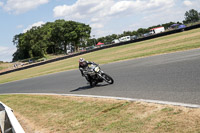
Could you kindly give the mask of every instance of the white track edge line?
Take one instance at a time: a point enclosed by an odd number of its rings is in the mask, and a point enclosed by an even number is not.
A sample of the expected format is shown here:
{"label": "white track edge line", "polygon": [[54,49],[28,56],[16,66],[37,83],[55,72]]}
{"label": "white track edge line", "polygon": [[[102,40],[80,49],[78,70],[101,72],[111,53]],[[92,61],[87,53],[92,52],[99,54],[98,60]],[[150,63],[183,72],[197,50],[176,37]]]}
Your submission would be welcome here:
{"label": "white track edge line", "polygon": [[193,108],[200,108],[200,105],[194,104],[181,103],[177,102],[162,101],[158,100],[141,99],[131,98],[122,97],[106,96],[93,95],[89,95],[73,94],[66,94],[50,93],[2,93],[4,94],[0,94],[1,95],[5,95],[18,94],[22,94],[37,95],[56,95],[67,96],[82,97],[97,98],[108,99],[123,100],[130,101],[141,102],[152,103],[159,104],[168,105],[179,106]]}

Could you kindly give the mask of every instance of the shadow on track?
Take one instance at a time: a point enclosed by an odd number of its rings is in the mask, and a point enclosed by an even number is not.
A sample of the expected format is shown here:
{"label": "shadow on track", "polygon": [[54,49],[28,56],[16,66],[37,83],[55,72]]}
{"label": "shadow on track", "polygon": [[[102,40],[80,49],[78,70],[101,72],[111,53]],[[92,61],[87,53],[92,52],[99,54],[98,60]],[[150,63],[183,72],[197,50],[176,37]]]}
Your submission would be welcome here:
{"label": "shadow on track", "polygon": [[109,85],[110,84],[99,84],[95,86],[96,87],[86,86],[80,87],[76,89],[69,91],[71,92],[80,91],[87,90],[97,87],[101,87]]}

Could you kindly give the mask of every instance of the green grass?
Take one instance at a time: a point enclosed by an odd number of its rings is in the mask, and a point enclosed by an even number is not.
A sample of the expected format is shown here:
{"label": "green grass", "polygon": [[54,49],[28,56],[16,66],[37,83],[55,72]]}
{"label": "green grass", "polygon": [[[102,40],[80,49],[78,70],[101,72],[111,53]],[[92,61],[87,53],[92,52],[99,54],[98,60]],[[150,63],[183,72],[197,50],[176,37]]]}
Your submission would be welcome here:
{"label": "green grass", "polygon": [[11,63],[0,63],[0,71],[5,69],[13,67],[13,64]]}
{"label": "green grass", "polygon": [[78,67],[78,60],[81,56],[87,60],[93,61],[99,64],[104,64],[112,62],[143,57],[160,54],[173,52],[191,49],[198,48],[200,48],[200,28],[192,30],[188,31],[187,31],[154,39],[144,41],[130,44],[112,48],[102,50],[75,57],[68,59],[63,60],[40,66],[29,69],[16,72],[0,76],[0,83],[10,82],[12,81],[24,79],[38,76],[52,73],[64,71],[68,70],[77,69]]}
{"label": "green grass", "polygon": [[3,70],[4,68],[5,67],[1,67],[0,65],[0,70]]}
{"label": "green grass", "polygon": [[[23,123],[22,127],[26,125],[28,129],[23,129],[26,131],[30,130],[33,132],[55,132],[59,133],[76,132],[85,132],[118,133],[126,132],[129,133],[135,132],[144,133],[153,133],[167,132],[165,133],[178,132],[185,133],[194,132],[198,133],[200,130],[200,109],[193,109],[181,107],[174,107],[166,105],[146,104],[146,103],[115,100],[107,99],[87,98],[75,97],[59,96],[55,96],[29,95],[0,95],[0,100],[13,109],[19,119]],[[25,119],[21,119],[22,116]]]}

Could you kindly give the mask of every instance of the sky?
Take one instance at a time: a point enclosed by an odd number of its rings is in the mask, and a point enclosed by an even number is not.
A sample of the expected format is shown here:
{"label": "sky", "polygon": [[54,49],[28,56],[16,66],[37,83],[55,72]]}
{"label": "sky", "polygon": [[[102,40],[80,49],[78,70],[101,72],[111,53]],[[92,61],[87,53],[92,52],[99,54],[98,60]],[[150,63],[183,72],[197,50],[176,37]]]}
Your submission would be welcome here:
{"label": "sky", "polygon": [[24,33],[28,30],[33,26],[40,26],[48,22],[53,22],[59,19],[71,20],[87,24],[92,28],[91,36],[93,36],[96,38],[113,34],[121,34],[125,31],[131,31],[136,30],[140,28],[147,28],[151,26],[171,22],[183,21],[185,12],[191,10],[189,9],[194,9],[200,12],[200,0],[0,0],[0,61],[8,62],[12,61],[12,54],[16,51],[16,47],[12,41],[14,36],[21,33]]}

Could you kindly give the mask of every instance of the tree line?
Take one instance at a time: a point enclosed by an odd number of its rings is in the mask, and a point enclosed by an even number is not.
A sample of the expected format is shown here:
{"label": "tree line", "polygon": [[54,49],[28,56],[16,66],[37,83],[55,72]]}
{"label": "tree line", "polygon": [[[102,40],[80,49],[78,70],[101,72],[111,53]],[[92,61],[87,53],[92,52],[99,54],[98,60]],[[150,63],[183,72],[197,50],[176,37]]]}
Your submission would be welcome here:
{"label": "tree line", "polygon": [[[175,24],[175,22],[169,22],[169,23],[158,25],[152,26],[148,28],[139,28],[139,29],[135,31],[136,30],[132,31],[125,31],[121,34],[114,34],[103,37],[97,38],[98,39],[92,38],[87,42],[91,45],[95,43],[93,42],[101,42],[105,44],[111,44],[114,39],[119,39],[120,37],[127,36],[137,36],[139,37],[146,33],[148,33],[150,30],[151,29],[153,28],[162,26],[166,28],[164,29],[166,29],[173,24]],[[179,23],[181,22],[176,22]]]}
{"label": "tree line", "polygon": [[73,21],[57,20],[54,22],[48,22],[45,24],[41,26],[37,27],[33,27],[25,33],[21,33],[17,35],[14,36],[13,41],[14,45],[16,45],[17,49],[17,50],[13,55],[13,61],[21,60],[23,59],[39,57],[43,57],[48,54],[57,54],[66,53],[67,51],[67,45],[69,45],[75,49],[77,51],[79,46],[84,46],[86,41],[90,36],[91,31],[91,27],[88,25],[81,23]]}
{"label": "tree line", "polygon": [[[85,47],[95,45],[99,42],[101,42],[107,44],[111,44],[113,39],[117,39],[123,36],[135,36],[133,35],[139,36],[143,35],[145,33],[149,32],[149,30],[153,28],[162,26],[166,29],[175,23],[175,22],[171,22],[159,25],[152,26],[148,28],[139,28],[138,30],[134,31],[125,31],[121,34],[114,34],[103,37],[97,38],[91,38],[90,35],[91,31],[91,27],[88,25],[73,21],[57,20],[54,22],[48,22],[45,24],[41,26],[37,27],[33,27],[25,33],[21,33],[17,35],[14,36],[13,41],[14,45],[16,45],[17,49],[17,50],[13,55],[13,61],[21,60],[23,59],[39,57],[43,57],[48,54],[56,54],[67,53],[67,46],[73,47],[77,52],[79,47]],[[180,24],[187,24],[196,22],[200,20],[200,13],[193,9],[191,9],[185,13],[185,21],[184,19],[182,23],[181,22],[177,22],[176,23]]]}
{"label": "tree line", "polygon": [[111,44],[113,39],[119,39],[120,37],[127,36],[134,36],[134,35],[138,36],[142,36],[144,34],[149,32],[151,28],[161,27],[161,26],[165,28],[166,29],[167,29],[173,24],[181,24],[179,25],[183,24],[188,25],[186,24],[194,23],[200,21],[200,13],[197,13],[199,12],[193,9],[190,10],[185,12],[187,13],[184,14],[185,18],[186,19],[181,22],[171,22],[163,24],[161,24],[153,26],[146,28],[139,28],[139,29],[135,31],[136,30],[132,31],[125,31],[121,34],[114,34],[103,37],[101,37],[97,39],[94,38],[90,39],[89,43],[94,44],[94,42],[101,42],[107,44]]}

